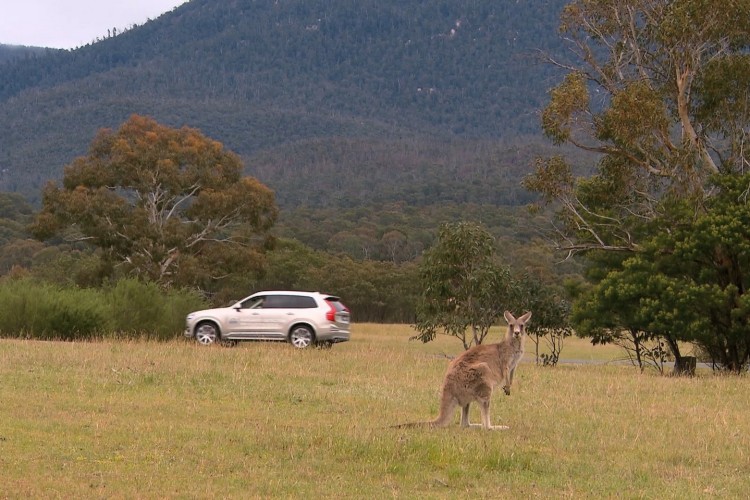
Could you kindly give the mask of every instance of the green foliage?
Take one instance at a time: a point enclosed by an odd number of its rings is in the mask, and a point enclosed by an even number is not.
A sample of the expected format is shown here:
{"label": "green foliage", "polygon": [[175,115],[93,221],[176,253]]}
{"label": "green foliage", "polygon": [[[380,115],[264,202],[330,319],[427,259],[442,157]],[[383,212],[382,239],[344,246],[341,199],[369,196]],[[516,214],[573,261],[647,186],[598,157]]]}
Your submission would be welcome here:
{"label": "green foliage", "polygon": [[363,205],[404,204],[414,207],[469,203],[492,206],[520,206],[534,199],[518,182],[534,158],[544,152],[560,152],[536,137],[519,137],[512,140],[436,140],[428,138],[389,139],[369,138],[346,139],[334,138],[299,141],[292,144],[264,150],[247,158],[248,172],[274,188],[279,205],[285,210],[318,208],[325,209],[355,210]]}
{"label": "green foliage", "polygon": [[15,265],[27,269],[31,267],[34,258],[44,247],[44,243],[30,239],[16,239],[6,243],[0,247],[0,275],[7,274]]}
{"label": "green foliage", "polygon": [[71,288],[65,289],[31,280],[7,280],[0,281],[0,333],[7,337],[25,337],[48,340],[55,339],[64,340],[87,339],[106,331],[109,326],[106,305],[97,291]]}
{"label": "green foliage", "polygon": [[[266,265],[261,274],[238,273],[208,284],[201,290],[210,298],[213,305],[225,305],[260,289],[294,289],[319,290],[340,295],[352,310],[356,321],[413,323],[419,289],[417,275],[417,263],[424,249],[433,245],[436,229],[442,221],[467,219],[487,222],[498,245],[503,248],[502,259],[505,264],[535,272],[549,282],[577,272],[575,263],[558,264],[542,242],[533,242],[535,220],[520,208],[500,208],[476,205],[445,205],[438,207],[413,207],[400,204],[382,207],[362,207],[345,210],[324,210],[302,209],[282,214],[282,222],[275,232],[283,236],[266,256]],[[44,246],[40,242],[21,240],[0,247],[6,272],[14,266],[21,266],[38,279],[64,287],[103,287],[108,282],[124,278],[122,267],[107,262],[102,252],[84,244]],[[389,232],[399,235],[405,245],[393,249],[398,253],[391,253],[385,245]],[[346,233],[353,244],[349,249],[336,245]]]}
{"label": "green foliage", "polygon": [[115,132],[103,129],[92,143],[88,156],[79,158],[66,168],[62,188],[50,182],[44,191],[43,206],[33,225],[34,233],[42,239],[74,230],[73,238],[86,240],[103,251],[103,255],[112,265],[120,265],[133,275],[163,284],[205,285],[215,276],[243,272],[257,272],[262,266],[262,254],[266,236],[276,217],[276,209],[271,191],[255,179],[241,176],[242,164],[238,157],[193,129],[173,129],[160,125],[151,119],[134,115]]}
{"label": "green foliage", "polygon": [[33,218],[33,208],[24,197],[16,193],[0,193],[0,275],[6,274],[15,266],[29,267],[34,255],[44,246],[37,242],[31,240],[26,228]]}
{"label": "green foliage", "polygon": [[[509,308],[516,311],[533,311],[533,319],[526,327],[527,334],[534,341],[536,349],[536,362],[548,366],[554,366],[558,363],[565,339],[573,334],[569,319],[571,306],[567,291],[561,286],[551,284],[536,276],[526,273],[520,276],[514,276],[514,281],[518,283],[515,295]],[[540,344],[543,340],[546,345],[548,353],[539,354]]]}
{"label": "green foliage", "polygon": [[237,299],[248,295],[251,290],[272,289],[315,290],[339,296],[350,309],[354,322],[376,322],[407,323],[413,320],[415,302],[418,295],[415,263],[398,264],[371,260],[355,260],[347,256],[315,251],[293,240],[281,240],[276,249],[269,254],[267,274],[258,281],[242,284],[232,291],[225,291],[214,300],[218,303],[229,303],[231,298]]}
{"label": "green foliage", "polygon": [[[559,248],[571,253],[585,251],[596,285],[576,302],[573,315],[578,332],[592,337],[595,342],[623,342],[632,346],[640,363],[641,353],[661,359],[662,345],[667,345],[679,364],[681,357],[678,341],[696,341],[716,362],[728,370],[739,371],[748,363],[747,328],[750,311],[745,309],[744,240],[747,153],[750,65],[747,54],[750,47],[750,1],[736,0],[720,4],[701,0],[638,2],[572,0],[561,16],[561,30],[577,59],[565,64],[570,74],[551,92],[552,98],[543,115],[544,130],[553,142],[566,143],[601,156],[594,175],[585,179],[571,179],[571,168],[559,160],[541,161],[526,185],[542,194],[557,212],[555,229]],[[604,258],[603,251],[621,255]]]}
{"label": "green foliage", "polygon": [[732,146],[728,148],[731,153],[724,159],[724,164],[728,166],[736,165],[741,160],[743,151],[742,144],[747,138],[743,126],[750,121],[750,108],[746,105],[750,100],[750,55],[744,53],[728,55],[711,60],[706,66],[696,82],[697,93],[701,97],[696,110],[696,116],[712,132],[727,138]]}
{"label": "green foliage", "polygon": [[659,216],[659,201],[664,197],[691,198],[700,206],[709,177],[718,172],[743,173],[749,159],[745,145],[749,120],[747,84],[749,79],[747,51],[750,45],[745,14],[750,15],[750,4],[745,0],[735,0],[719,5],[703,0],[637,2],[573,0],[563,11],[560,30],[576,57],[563,64],[570,72],[551,93],[551,99],[541,118],[545,131],[552,142],[569,144],[600,156],[594,177],[571,182],[570,177],[560,175],[559,161],[542,162],[527,186],[537,189],[562,215],[560,246],[572,252],[596,249],[638,251],[642,239],[650,237],[643,225]]}
{"label": "green foliage", "polygon": [[[467,221],[483,224],[504,248],[504,257],[513,260],[527,250],[528,244],[537,236],[533,226],[543,223],[543,219],[536,218],[523,207],[514,207],[483,205],[471,203],[443,203],[426,206],[411,206],[404,202],[383,204],[363,205],[346,209],[334,208],[303,208],[282,210],[278,225],[274,227],[274,234],[284,238],[295,239],[315,249],[347,254],[356,260],[369,259],[399,263],[413,260],[434,244],[439,227],[443,224]],[[546,261],[551,262],[551,255]]]}
{"label": "green foliage", "polygon": [[419,292],[417,282],[417,266],[413,263],[395,264],[391,262],[365,261],[355,261],[347,257],[343,257],[336,259],[328,259],[326,265],[319,270],[325,290],[332,290],[343,299],[352,312],[354,321],[389,323],[408,323],[414,320],[415,305]]}
{"label": "green foliage", "polygon": [[579,114],[585,114],[589,106],[589,96],[586,84],[585,75],[579,72],[572,72],[567,75],[562,83],[551,91],[550,101],[542,113],[542,126],[546,135],[552,139],[555,144],[561,144],[571,139],[571,131],[575,124]]}
{"label": "green foliage", "polygon": [[[415,322],[415,311],[423,289],[420,280],[420,270],[423,263],[422,257],[403,262],[381,261],[371,259],[353,258],[346,254],[314,249],[296,240],[282,238],[268,255],[267,264],[263,277],[238,276],[213,291],[211,302],[216,305],[227,305],[255,291],[266,289],[318,290],[340,296],[351,310],[354,322],[409,323]],[[539,335],[544,336],[559,328],[567,306],[562,298],[565,294],[552,288],[549,283],[562,281],[565,271],[576,277],[577,269],[574,265],[551,267],[551,257],[544,246],[527,242],[512,241],[506,234],[502,239],[493,237],[493,248],[502,247],[503,266],[498,264],[498,269],[504,269],[507,264],[535,275],[520,275],[511,282],[524,281],[518,295],[498,302],[499,306],[519,310],[540,310],[539,320],[534,321],[533,328],[540,328]],[[325,230],[314,219],[309,225]],[[428,240],[425,245],[432,246]]]}
{"label": "green foliage", "polygon": [[[657,273],[651,268],[649,258],[638,255],[625,260],[620,269],[611,270],[596,286],[580,296],[573,309],[571,320],[578,335],[591,338],[593,344],[613,344],[623,348],[632,361],[643,370],[652,356],[655,347],[659,355],[654,361],[661,361],[660,348],[666,342],[669,346],[676,361],[682,357],[678,342],[679,334],[674,332],[672,328],[656,327],[654,320],[662,322],[668,316],[674,320],[683,316],[682,311],[671,303],[666,291],[672,286],[665,287],[665,276]],[[661,369],[662,363],[655,363],[656,367]],[[640,267],[641,263],[646,263],[646,268]]]}
{"label": "green foliage", "polygon": [[163,340],[179,338],[184,328],[185,317],[188,313],[205,307],[203,300],[194,292],[187,290],[170,290],[165,292],[153,283],[143,283],[133,279],[122,280],[105,289],[87,289],[70,286],[60,286],[29,278],[23,279],[5,279],[0,282],[0,335],[7,337],[20,337],[47,340],[86,340],[98,337],[109,336]]}
{"label": "green foliage", "polygon": [[47,246],[41,249],[33,255],[30,270],[31,275],[43,281],[65,287],[101,287],[104,282],[116,275],[116,270],[107,260],[102,258],[102,253],[86,246],[82,248],[63,244]]}
{"label": "green foliage", "polygon": [[23,232],[21,225],[28,223],[32,218],[34,210],[33,206],[21,195],[17,193],[6,193],[0,193],[0,220],[10,222],[14,222],[19,225],[17,226],[19,234]]}
{"label": "green foliage", "polygon": [[593,337],[594,341],[605,343],[619,339],[624,330],[637,341],[645,341],[657,337],[666,340],[676,357],[680,356],[676,341],[695,342],[710,356],[711,360],[727,370],[738,372],[746,368],[750,360],[750,303],[746,291],[750,285],[750,231],[750,206],[748,198],[749,174],[740,176],[728,174],[714,178],[716,194],[706,202],[705,211],[696,213],[684,209],[691,205],[684,201],[674,207],[674,212],[681,215],[670,231],[656,234],[645,245],[644,251],[625,260],[621,266],[612,270],[577,304],[574,318],[578,332]]}
{"label": "green foliage", "polygon": [[538,157],[534,163],[534,171],[523,179],[523,185],[528,189],[537,193],[542,196],[542,201],[546,203],[552,203],[574,189],[575,183],[571,167],[567,161],[561,156],[557,155],[549,158],[544,158]]}
{"label": "green foliage", "polygon": [[[433,340],[440,330],[462,341],[465,349],[482,343],[491,326],[506,307],[515,285],[510,279],[510,272],[495,261],[495,241],[488,231],[475,223],[461,222],[454,224],[446,224],[441,227],[436,245],[425,253],[423,261],[419,264],[419,281],[422,292],[417,307],[416,329],[420,333],[415,337],[425,343]],[[471,335],[466,334],[471,328]]]}
{"label": "green foliage", "polygon": [[159,340],[169,340],[179,336],[184,328],[185,318],[189,312],[205,308],[205,303],[197,293],[186,290],[164,290],[155,283],[145,283],[132,278],[120,280],[110,287],[103,290],[107,302],[113,331],[119,336],[132,337],[143,337]]}
{"label": "green foliage", "polygon": [[[668,134],[672,124],[667,114],[668,110],[664,105],[662,95],[651,87],[648,82],[639,80],[634,82],[628,82],[625,87],[619,90],[612,96],[612,100],[608,108],[602,113],[597,122],[596,137],[601,141],[610,141],[618,147],[623,149],[652,151],[658,149],[661,138]],[[632,124],[639,124],[633,128]]]}

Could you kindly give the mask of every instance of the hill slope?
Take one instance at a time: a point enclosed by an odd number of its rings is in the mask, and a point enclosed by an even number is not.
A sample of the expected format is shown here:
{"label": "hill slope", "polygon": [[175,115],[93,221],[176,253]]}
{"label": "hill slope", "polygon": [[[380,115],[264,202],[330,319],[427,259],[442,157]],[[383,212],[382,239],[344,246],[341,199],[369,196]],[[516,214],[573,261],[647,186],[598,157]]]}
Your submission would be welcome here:
{"label": "hill slope", "polygon": [[4,45],[0,44],[0,64],[20,59],[27,59],[33,56],[40,56],[50,52],[54,52],[58,49],[51,49],[40,47],[36,47],[17,45]]}
{"label": "hill slope", "polygon": [[[280,200],[299,199],[294,183],[304,166],[333,162],[340,175],[354,175],[359,190],[392,192],[391,196],[408,196],[402,188],[388,190],[389,183],[403,182],[404,176],[393,177],[382,168],[404,166],[417,185],[429,174],[444,184],[445,172],[465,167],[471,173],[456,177],[459,182],[481,182],[491,160],[503,156],[497,145],[480,147],[467,162],[481,167],[466,167],[463,160],[476,144],[500,141],[510,151],[539,133],[536,114],[555,80],[551,68],[533,62],[536,50],[557,51],[556,24],[564,0],[526,0],[522,2],[439,0],[193,0],[169,13],[117,36],[73,51],[48,52],[35,58],[6,62],[0,75],[0,190],[20,191],[34,199],[46,179],[61,177],[62,167],[83,152],[99,127],[116,127],[132,113],[147,114],[168,125],[195,127],[247,158],[249,171],[280,192]],[[374,154],[380,159],[363,169],[361,159]]]}

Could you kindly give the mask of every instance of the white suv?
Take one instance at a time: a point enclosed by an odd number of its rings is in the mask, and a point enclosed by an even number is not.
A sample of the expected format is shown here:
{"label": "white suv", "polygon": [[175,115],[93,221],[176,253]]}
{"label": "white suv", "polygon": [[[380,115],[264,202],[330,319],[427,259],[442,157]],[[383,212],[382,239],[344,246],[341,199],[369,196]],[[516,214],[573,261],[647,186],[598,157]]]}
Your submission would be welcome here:
{"label": "white suv", "polygon": [[200,344],[209,345],[218,342],[232,344],[242,340],[287,341],[297,348],[305,348],[311,345],[329,347],[335,343],[348,341],[350,337],[349,325],[350,313],[338,297],[316,292],[272,291],[257,292],[229,307],[191,312],[186,319],[185,336],[195,338]]}

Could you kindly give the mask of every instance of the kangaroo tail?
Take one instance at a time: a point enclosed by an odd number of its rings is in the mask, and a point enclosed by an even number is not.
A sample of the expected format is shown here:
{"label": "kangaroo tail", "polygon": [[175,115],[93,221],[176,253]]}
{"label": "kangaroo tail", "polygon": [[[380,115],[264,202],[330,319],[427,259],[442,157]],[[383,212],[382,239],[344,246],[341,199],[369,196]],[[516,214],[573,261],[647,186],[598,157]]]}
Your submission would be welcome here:
{"label": "kangaroo tail", "polygon": [[430,428],[434,427],[434,421],[423,421],[421,422],[412,422],[394,425],[389,427],[394,428],[410,429],[413,428]]}
{"label": "kangaroo tail", "polygon": [[442,391],[439,414],[435,420],[430,422],[432,427],[444,427],[450,424],[454,411],[458,403],[448,389],[445,386]]}

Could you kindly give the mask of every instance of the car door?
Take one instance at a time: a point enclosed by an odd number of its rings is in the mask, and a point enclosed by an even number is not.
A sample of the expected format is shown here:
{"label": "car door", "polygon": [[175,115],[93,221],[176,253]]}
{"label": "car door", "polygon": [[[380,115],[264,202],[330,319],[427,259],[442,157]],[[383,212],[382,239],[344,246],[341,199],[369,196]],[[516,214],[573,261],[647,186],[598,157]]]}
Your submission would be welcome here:
{"label": "car door", "polygon": [[253,332],[259,330],[260,326],[260,316],[258,312],[262,307],[265,297],[261,296],[254,296],[247,299],[235,306],[226,321],[226,327],[230,335],[237,337],[251,337]]}
{"label": "car door", "polygon": [[283,329],[283,325],[288,321],[287,317],[290,312],[286,307],[287,304],[284,295],[269,295],[262,298],[264,299],[253,305],[251,309],[247,311],[248,315],[244,318],[247,322],[249,332],[253,335],[266,338],[284,337],[286,333]]}

